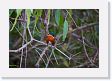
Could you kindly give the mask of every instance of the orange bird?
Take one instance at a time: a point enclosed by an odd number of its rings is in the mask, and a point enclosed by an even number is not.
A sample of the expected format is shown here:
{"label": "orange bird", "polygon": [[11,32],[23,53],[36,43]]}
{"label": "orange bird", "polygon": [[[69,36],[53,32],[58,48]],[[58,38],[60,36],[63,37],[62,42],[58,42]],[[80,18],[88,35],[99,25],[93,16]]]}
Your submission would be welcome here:
{"label": "orange bird", "polygon": [[51,36],[53,35],[48,34],[46,37],[46,40],[45,38],[47,45],[50,41],[51,42],[53,46],[55,43],[55,37]]}

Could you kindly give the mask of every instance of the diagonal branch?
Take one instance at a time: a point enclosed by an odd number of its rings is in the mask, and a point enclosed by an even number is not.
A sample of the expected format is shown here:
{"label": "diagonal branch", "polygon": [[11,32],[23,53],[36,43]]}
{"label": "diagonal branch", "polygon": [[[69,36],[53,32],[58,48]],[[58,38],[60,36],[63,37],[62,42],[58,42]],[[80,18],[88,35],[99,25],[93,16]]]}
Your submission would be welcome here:
{"label": "diagonal branch", "polygon": [[40,57],[35,65],[38,69],[39,65],[39,62],[40,64],[41,59],[44,55],[45,53],[48,49],[48,47],[45,47],[45,48],[40,56]]}
{"label": "diagonal branch", "polygon": [[55,47],[56,50],[58,51],[70,60],[71,58],[64,53],[62,51]]}
{"label": "diagonal branch", "polygon": [[66,11],[69,15],[76,26],[77,27],[78,27],[75,20],[74,20],[72,16],[68,11],[67,9]]}
{"label": "diagonal branch", "polygon": [[93,26],[99,24],[97,23],[92,23],[79,27],[75,28],[77,29],[72,30],[72,32],[83,29],[89,27],[95,27]]}
{"label": "diagonal branch", "polygon": [[23,49],[27,47],[25,46],[28,46],[32,41],[32,40],[28,42],[21,47],[16,50],[9,50],[9,52],[16,52],[14,53],[19,52]]}

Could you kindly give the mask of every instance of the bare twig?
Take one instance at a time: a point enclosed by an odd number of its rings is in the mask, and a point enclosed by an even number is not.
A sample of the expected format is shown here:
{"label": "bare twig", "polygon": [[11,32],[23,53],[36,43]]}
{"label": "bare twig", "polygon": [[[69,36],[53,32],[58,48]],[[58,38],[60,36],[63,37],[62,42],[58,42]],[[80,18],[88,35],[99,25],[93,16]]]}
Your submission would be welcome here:
{"label": "bare twig", "polygon": [[33,41],[37,41],[36,42],[44,45],[48,45],[47,44],[41,41],[37,40],[33,38]]}
{"label": "bare twig", "polygon": [[93,62],[95,63],[97,56],[98,58],[99,51],[97,50],[93,58]]}
{"label": "bare twig", "polygon": [[54,53],[54,49],[52,49],[52,52],[54,57],[57,64],[59,64],[56,57]]}
{"label": "bare twig", "polygon": [[[97,49],[88,39],[83,36],[84,42],[85,40],[85,45],[91,48]],[[75,40],[76,39],[80,42],[82,43],[83,41],[81,39],[82,37],[74,33],[71,34],[74,36]]]}
{"label": "bare twig", "polygon": [[66,11],[69,15],[76,26],[77,27],[78,27],[75,21],[72,16],[68,11],[66,8]]}
{"label": "bare twig", "polygon": [[14,53],[19,52],[23,49],[27,47],[26,46],[30,44],[32,41],[32,40],[28,42],[18,49],[16,50],[9,50],[9,52],[16,52]]}
{"label": "bare twig", "polygon": [[[26,45],[26,49],[25,54],[26,52],[25,59],[25,67],[26,69],[27,57],[27,47]],[[27,42],[27,34],[26,36],[26,44]]]}
{"label": "bare twig", "polygon": [[80,27],[78,27],[72,31],[72,32],[83,29],[89,27],[95,27],[93,26],[99,24],[97,23],[91,23]]}
{"label": "bare twig", "polygon": [[29,27],[27,28],[30,36],[30,39],[33,40],[33,37],[30,31]]}
{"label": "bare twig", "polygon": [[[51,53],[48,59],[46,66],[46,69],[48,67],[50,60],[51,57],[53,53],[51,51]],[[52,50],[53,52],[53,49]]]}
{"label": "bare twig", "polygon": [[[24,23],[23,26],[24,30],[23,31],[23,39],[22,46],[24,46],[24,43],[26,42],[24,42],[26,34],[26,23]],[[23,54],[24,51],[23,48],[21,52],[20,65],[20,69],[22,66],[23,56],[24,52]],[[23,16],[23,20],[26,20],[26,16],[25,9],[22,14]],[[26,44],[26,46],[25,49],[27,46]]]}
{"label": "bare twig", "polygon": [[83,34],[83,30],[81,30],[82,38],[84,51],[86,53],[84,53],[88,60],[92,65],[95,65],[90,58],[87,52],[84,40]]}
{"label": "bare twig", "polygon": [[[28,21],[21,19],[17,19],[17,21],[26,22]],[[9,17],[10,19],[15,20],[16,18]]]}
{"label": "bare twig", "polygon": [[48,49],[48,47],[45,47],[45,48],[40,56],[40,57],[35,65],[37,67],[39,67],[39,62],[40,64],[41,59],[45,53]]}
{"label": "bare twig", "polygon": [[64,53],[62,51],[55,47],[56,50],[58,51],[70,60],[71,58]]}
{"label": "bare twig", "polygon": [[46,66],[46,64],[45,60],[41,57],[41,55],[37,50],[37,49],[34,50],[37,52],[44,63]]}

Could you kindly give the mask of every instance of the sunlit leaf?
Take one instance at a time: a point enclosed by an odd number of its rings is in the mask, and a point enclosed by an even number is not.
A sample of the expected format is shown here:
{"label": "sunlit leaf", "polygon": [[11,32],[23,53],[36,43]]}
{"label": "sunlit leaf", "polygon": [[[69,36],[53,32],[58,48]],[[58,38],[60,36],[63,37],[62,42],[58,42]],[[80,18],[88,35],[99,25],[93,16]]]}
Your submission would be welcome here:
{"label": "sunlit leaf", "polygon": [[21,13],[22,9],[17,9],[16,12],[17,12],[17,16],[19,16]]}
{"label": "sunlit leaf", "polygon": [[33,14],[33,9],[31,9],[31,13]]}
{"label": "sunlit leaf", "polygon": [[60,10],[56,10],[55,13],[55,20],[57,24],[58,25],[59,25],[60,19]]}
{"label": "sunlit leaf", "polygon": [[42,10],[40,8],[39,10],[35,10],[35,14],[36,12],[35,17],[36,18],[35,21],[34,27],[36,27],[37,22],[39,18],[42,14]]}
{"label": "sunlit leaf", "polygon": [[64,23],[63,32],[63,41],[65,41],[68,31],[68,23],[66,19],[65,19]]}
{"label": "sunlit leaf", "polygon": [[31,10],[29,9],[26,10],[27,20],[27,29],[29,27],[30,23],[30,22]]}
{"label": "sunlit leaf", "polygon": [[22,9],[17,9],[16,12],[17,12],[17,16],[16,17],[13,25],[10,31],[12,31],[14,28],[17,22],[17,20],[19,16],[20,14],[21,16],[21,13]]}

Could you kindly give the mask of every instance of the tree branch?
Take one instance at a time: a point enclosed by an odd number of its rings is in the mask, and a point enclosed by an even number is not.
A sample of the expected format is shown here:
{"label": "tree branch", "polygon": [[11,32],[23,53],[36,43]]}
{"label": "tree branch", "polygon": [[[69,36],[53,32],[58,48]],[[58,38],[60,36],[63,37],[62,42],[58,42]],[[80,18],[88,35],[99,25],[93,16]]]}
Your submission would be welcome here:
{"label": "tree branch", "polygon": [[83,30],[81,30],[82,38],[83,44],[83,48],[85,53],[84,53],[88,60],[91,64],[96,66],[92,61],[89,56],[87,52],[84,40],[83,34]]}
{"label": "tree branch", "polygon": [[95,27],[93,26],[99,24],[97,23],[92,23],[82,26],[78,27],[72,31],[72,32],[83,29],[89,27]]}
{"label": "tree branch", "polygon": [[47,50],[48,50],[48,46],[46,47],[45,48],[41,54],[40,53],[40,57],[35,65],[38,69],[39,68],[39,64],[41,60],[41,59]]}

